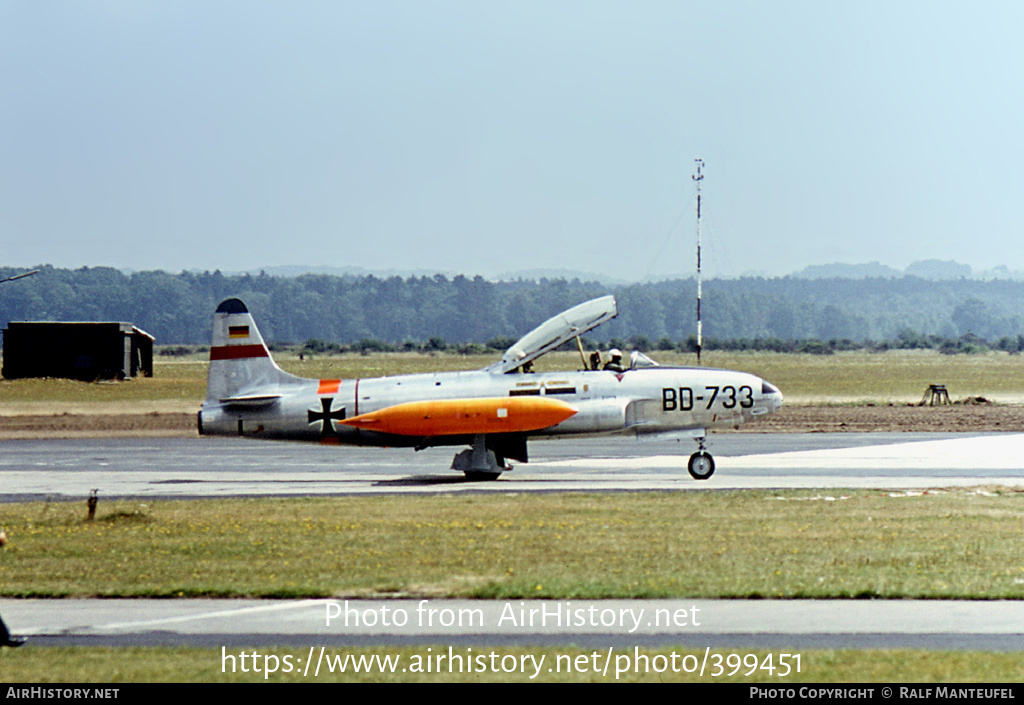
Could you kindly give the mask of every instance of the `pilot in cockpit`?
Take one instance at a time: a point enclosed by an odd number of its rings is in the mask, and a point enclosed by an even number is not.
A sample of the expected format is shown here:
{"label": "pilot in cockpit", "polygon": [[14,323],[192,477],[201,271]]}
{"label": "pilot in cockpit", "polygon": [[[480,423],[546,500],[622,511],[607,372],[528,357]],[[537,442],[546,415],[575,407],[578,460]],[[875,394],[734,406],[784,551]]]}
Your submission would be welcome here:
{"label": "pilot in cockpit", "polygon": [[610,360],[603,366],[604,370],[616,372],[624,372],[625,368],[622,363],[622,353],[617,349],[613,349],[609,351]]}

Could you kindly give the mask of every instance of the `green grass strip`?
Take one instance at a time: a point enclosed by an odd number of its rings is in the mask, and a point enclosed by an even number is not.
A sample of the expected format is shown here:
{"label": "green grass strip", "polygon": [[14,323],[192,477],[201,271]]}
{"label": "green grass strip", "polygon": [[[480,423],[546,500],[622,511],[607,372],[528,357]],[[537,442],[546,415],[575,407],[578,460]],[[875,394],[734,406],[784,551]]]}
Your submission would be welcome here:
{"label": "green grass strip", "polygon": [[[303,667],[310,654],[308,647],[232,647],[212,649],[184,647],[80,647],[26,648],[0,652],[0,665],[7,683],[97,683],[266,682],[271,683],[368,682],[612,682],[755,683],[771,687],[798,688],[800,683],[1017,683],[1024,675],[1019,653],[937,652],[918,650],[756,650],[713,648],[703,674],[693,667],[705,658],[705,650],[685,647],[618,647],[612,650],[608,672],[602,669],[609,650],[599,648],[595,666],[594,648],[564,647],[470,647],[435,644],[410,647],[325,647],[326,658],[318,674]],[[799,662],[790,656],[787,676],[779,675],[781,652],[799,653]],[[449,662],[449,651],[463,660]],[[319,647],[314,647],[314,658],[319,658]]]}
{"label": "green grass strip", "polygon": [[1024,494],[1007,490],[955,490],[919,495],[873,491],[745,491],[606,494],[500,494],[137,502],[101,500],[96,519],[87,521],[85,503],[0,504],[0,522],[11,541],[0,553],[0,595],[12,597],[129,596],[221,596],[268,597],[401,596],[500,598],[909,598],[1020,599],[1024,593]]}

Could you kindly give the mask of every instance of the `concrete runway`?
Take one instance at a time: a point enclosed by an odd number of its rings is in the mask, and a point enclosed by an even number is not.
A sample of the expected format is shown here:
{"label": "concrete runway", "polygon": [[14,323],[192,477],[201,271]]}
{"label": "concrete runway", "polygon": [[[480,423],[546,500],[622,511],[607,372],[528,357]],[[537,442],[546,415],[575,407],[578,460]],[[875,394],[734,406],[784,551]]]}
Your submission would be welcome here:
{"label": "concrete runway", "polygon": [[512,600],[223,600],[201,599],[143,600],[80,599],[54,600],[28,599],[0,601],[0,609],[12,633],[26,635],[35,646],[84,645],[305,646],[343,647],[375,644],[499,645],[574,644],[578,646],[617,647],[676,645],[697,648],[762,648],[780,650],[819,648],[910,648],[1024,651],[1024,602],[1009,601],[861,600]]}
{"label": "concrete runway", "polygon": [[[456,449],[431,449],[418,453],[406,449],[342,448],[215,438],[176,440],[144,439],[53,441],[6,441],[0,444],[0,501],[83,500],[94,487],[105,497],[158,498],[456,492],[699,490],[746,488],[875,488],[912,491],[948,487],[1024,487],[1024,434],[765,434],[743,433],[711,436],[718,471],[710,480],[698,482],[686,475],[685,460],[695,447],[691,440],[638,442],[627,438],[539,441],[530,445],[531,460],[495,482],[469,482],[447,468]],[[565,643],[612,646],[673,644],[722,648],[926,648],[1024,650],[1024,601],[756,601],[706,600],[577,602],[575,606],[606,610],[700,609],[701,626],[662,628],[646,622],[631,631],[622,627],[520,629],[498,624],[501,610],[520,607],[518,602],[431,600],[428,605],[439,610],[484,609],[484,628],[351,629],[325,625],[326,601],[146,600],[3,600],[0,609],[12,632],[29,636],[31,644],[150,644],[339,646],[361,644],[510,644]],[[375,614],[385,607],[415,615],[419,601],[353,601],[353,609]]]}
{"label": "concrete runway", "polygon": [[695,448],[693,441],[638,441],[627,437],[530,442],[531,463],[518,465],[495,482],[471,482],[449,468],[455,449],[433,448],[418,453],[408,449],[334,447],[225,438],[10,441],[0,442],[0,501],[85,499],[92,489],[98,489],[100,498],[189,498],[237,496],[338,495],[369,493],[691,490],[758,488],[876,488],[899,489],[985,485],[1024,486],[1024,434],[762,434],[744,433],[712,435],[710,447],[718,468],[710,480],[696,482],[685,472],[686,459]]}

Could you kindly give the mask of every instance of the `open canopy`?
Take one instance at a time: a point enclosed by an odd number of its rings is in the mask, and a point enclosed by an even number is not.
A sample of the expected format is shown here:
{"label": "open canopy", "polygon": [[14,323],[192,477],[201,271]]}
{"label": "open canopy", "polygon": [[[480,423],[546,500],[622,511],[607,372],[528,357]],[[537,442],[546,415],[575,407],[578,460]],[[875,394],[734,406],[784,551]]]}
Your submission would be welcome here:
{"label": "open canopy", "polygon": [[614,296],[609,295],[582,303],[551,318],[521,338],[505,352],[501,360],[485,369],[497,374],[508,373],[594,328],[617,315],[617,308]]}

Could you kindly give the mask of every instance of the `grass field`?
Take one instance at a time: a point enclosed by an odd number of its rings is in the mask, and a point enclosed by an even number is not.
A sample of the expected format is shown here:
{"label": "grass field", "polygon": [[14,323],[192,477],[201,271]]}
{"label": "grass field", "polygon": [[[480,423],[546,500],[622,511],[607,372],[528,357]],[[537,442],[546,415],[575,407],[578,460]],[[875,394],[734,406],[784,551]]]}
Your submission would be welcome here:
{"label": "grass field", "polygon": [[937,494],[914,495],[859,491],[827,496],[811,491],[746,491],[677,493],[390,496],[295,499],[172,501],[141,504],[124,501],[102,502],[96,521],[86,521],[84,503],[0,504],[0,515],[12,541],[0,556],[0,594],[13,597],[126,596],[222,596],[271,597],[391,596],[577,599],[679,597],[724,598],[930,598],[1021,599],[1024,595],[1024,493],[953,490]]}
{"label": "grass field", "polygon": [[[895,350],[882,353],[853,352],[824,355],[773,353],[732,353],[713,351],[704,354],[704,365],[752,372],[770,381],[783,391],[788,403],[918,402],[929,384],[945,383],[954,397],[983,396],[999,402],[1024,403],[1024,357],[998,352],[970,355],[944,355],[932,350],[903,351]],[[154,377],[134,379],[126,383],[93,384],[66,380],[0,380],[0,410],[5,405],[29,402],[195,402],[196,406],[205,396],[206,361],[199,355],[184,359],[156,359]],[[403,353],[346,354],[308,357],[301,362],[295,353],[275,353],[275,358],[286,371],[309,378],[360,378],[415,373],[478,369],[496,360],[498,356],[478,355]],[[575,370],[581,366],[577,353],[554,353],[541,358],[536,370]],[[651,353],[662,365],[693,365],[694,356],[675,353]]]}

